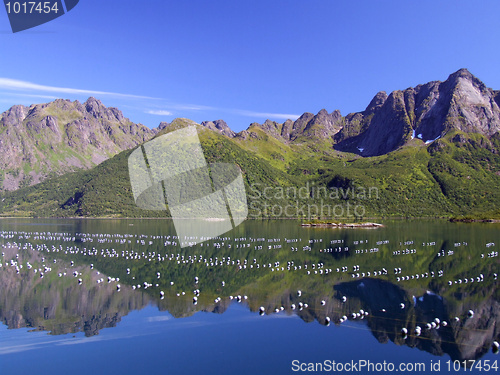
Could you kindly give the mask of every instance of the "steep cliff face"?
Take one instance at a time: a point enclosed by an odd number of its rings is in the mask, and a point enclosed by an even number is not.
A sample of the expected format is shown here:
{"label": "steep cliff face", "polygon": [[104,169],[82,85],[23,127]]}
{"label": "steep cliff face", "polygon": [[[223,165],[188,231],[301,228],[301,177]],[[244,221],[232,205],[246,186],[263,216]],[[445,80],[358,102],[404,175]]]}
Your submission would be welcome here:
{"label": "steep cliff face", "polygon": [[500,131],[500,109],[498,103],[498,92],[488,88],[465,68],[453,73],[445,82],[436,81],[401,91],[393,91],[385,101],[379,93],[374,99],[378,104],[374,106],[370,105],[364,112],[348,115],[346,119],[346,125],[336,137],[337,144],[336,148],[343,151],[355,152],[365,156],[371,156],[385,154],[398,148],[414,138],[420,139],[424,142],[431,142],[453,130],[469,133],[479,133],[489,138]]}
{"label": "steep cliff face", "polygon": [[0,115],[0,147],[2,154],[0,161],[0,190],[14,190],[20,187],[37,183],[48,177],[62,174],[82,168],[89,168],[120,152],[150,139],[157,131],[132,122],[123,116],[122,112],[115,108],[107,108],[98,100],[91,97],[84,103],[59,99],[49,103],[29,106],[16,105]]}
{"label": "steep cliff face", "polygon": [[294,141],[298,141],[305,138],[318,138],[329,139],[335,135],[342,127],[342,117],[339,110],[329,113],[324,109],[322,109],[314,116],[306,121],[299,122],[299,120],[297,120],[293,127],[289,138]]}
{"label": "steep cliff face", "polygon": [[[237,138],[246,139],[250,137],[259,138],[251,131],[257,127],[285,144],[300,144],[306,142],[329,142],[336,150],[354,153],[364,156],[373,156],[385,154],[395,150],[414,139],[419,140],[424,143],[430,143],[451,131],[470,133],[477,133],[489,138],[500,131],[500,91],[493,91],[466,69],[461,69],[450,75],[445,82],[435,81],[402,90],[394,91],[388,95],[382,91],[376,94],[364,111],[349,114],[343,117],[338,109],[329,114],[324,108],[316,114],[305,112],[296,120],[287,120],[283,123],[267,120],[262,124],[252,123],[248,129],[237,134]],[[225,123],[221,127],[212,122],[205,122],[201,124],[232,138],[236,136]]]}

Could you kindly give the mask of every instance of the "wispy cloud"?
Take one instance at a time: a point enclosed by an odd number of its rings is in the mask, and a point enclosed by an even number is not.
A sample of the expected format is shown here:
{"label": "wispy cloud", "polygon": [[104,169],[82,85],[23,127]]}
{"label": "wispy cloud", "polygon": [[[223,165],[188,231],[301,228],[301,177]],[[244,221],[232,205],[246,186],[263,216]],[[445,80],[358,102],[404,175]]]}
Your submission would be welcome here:
{"label": "wispy cloud", "polygon": [[139,99],[160,99],[151,97],[111,92],[104,91],[88,90],[82,89],[61,87],[42,85],[26,81],[0,77],[0,89],[14,90],[28,92],[48,92],[69,94],[84,95],[107,96],[111,96],[120,98]]}
{"label": "wispy cloud", "polygon": [[170,108],[177,110],[192,110],[196,111],[205,110],[220,110],[217,108],[213,107],[204,105],[188,104],[174,104],[176,103],[169,105],[169,109]]}
{"label": "wispy cloud", "polygon": [[170,104],[169,104],[168,104],[163,107],[169,109],[151,109],[144,112],[148,114],[168,116],[175,114],[170,110],[183,111],[181,110],[190,111],[211,111],[221,113],[228,113],[246,117],[257,118],[282,119],[284,120],[288,119],[295,120],[301,116],[297,114],[274,113],[268,112],[262,112],[246,110],[226,108],[219,108],[207,106],[199,105]]}
{"label": "wispy cloud", "polygon": [[49,95],[34,94],[20,93],[9,93],[10,98],[11,97],[14,96],[14,97],[33,98],[45,99],[54,100],[59,98],[57,96]]}
{"label": "wispy cloud", "polygon": [[165,110],[149,110],[144,113],[155,115],[165,116],[169,116],[174,114],[173,113],[169,111]]}
{"label": "wispy cloud", "polygon": [[220,108],[204,105],[181,103],[173,103],[164,98],[145,96],[114,92],[63,87],[44,85],[26,81],[8,78],[0,77],[0,90],[5,90],[4,95],[14,96],[27,98],[32,97],[53,100],[62,94],[84,95],[100,97],[104,96],[125,99],[134,100],[143,99],[159,101],[152,105],[146,110],[142,109],[143,113],[161,116],[170,116],[174,115],[174,111],[209,111],[221,113],[227,113],[247,117],[255,118],[284,119],[282,120],[290,119],[295,120],[301,116],[294,114],[280,113],[262,112],[230,108]]}
{"label": "wispy cloud", "polygon": [[264,112],[260,112],[244,110],[239,110],[235,109],[237,110],[231,110],[231,113],[232,112],[239,115],[249,117],[259,117],[275,119],[289,119],[294,120],[298,119],[301,115],[293,114],[274,113]]}

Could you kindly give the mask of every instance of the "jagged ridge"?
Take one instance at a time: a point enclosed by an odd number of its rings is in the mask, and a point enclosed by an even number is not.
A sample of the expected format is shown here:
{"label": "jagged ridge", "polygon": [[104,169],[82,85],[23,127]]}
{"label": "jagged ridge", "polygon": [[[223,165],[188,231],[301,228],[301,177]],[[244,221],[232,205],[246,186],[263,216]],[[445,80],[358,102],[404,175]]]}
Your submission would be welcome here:
{"label": "jagged ridge", "polygon": [[205,122],[201,124],[230,137],[245,140],[257,136],[251,132],[257,128],[285,143],[298,143],[321,140],[329,142],[336,150],[354,153],[364,156],[373,156],[386,154],[406,144],[415,138],[423,143],[432,141],[454,130],[469,133],[478,133],[490,138],[500,130],[500,91],[493,91],[466,69],[460,69],[443,82],[435,81],[404,90],[397,90],[388,95],[383,91],[376,94],[364,111],[350,114],[343,117],[338,109],[329,114],[324,108],[316,115],[306,112],[295,121],[288,120],[281,124],[267,119],[263,124],[253,123],[247,129],[235,135],[224,122],[222,127],[214,126],[215,122]]}
{"label": "jagged ridge", "polygon": [[122,112],[115,108],[107,108],[98,100],[92,97],[84,103],[60,99],[47,103],[28,106],[16,105],[0,115],[0,146],[2,150],[0,184],[0,190],[15,190],[22,186],[35,184],[51,176],[58,175],[78,169],[89,169],[121,151],[131,148],[149,139],[156,134],[157,129],[150,129],[143,125],[133,123],[123,116]]}

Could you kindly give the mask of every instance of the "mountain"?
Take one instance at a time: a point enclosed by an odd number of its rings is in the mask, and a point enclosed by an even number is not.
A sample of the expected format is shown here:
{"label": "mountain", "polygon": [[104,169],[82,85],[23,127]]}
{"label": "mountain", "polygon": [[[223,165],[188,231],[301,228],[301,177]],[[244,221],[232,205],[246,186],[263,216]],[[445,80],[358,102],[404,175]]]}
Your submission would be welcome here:
{"label": "mountain", "polygon": [[226,136],[231,138],[235,136],[237,134],[233,131],[232,131],[224,120],[217,120],[213,121],[205,121],[201,123],[201,125],[211,130],[217,131],[218,132]]}
{"label": "mountain", "polygon": [[[390,94],[378,93],[364,111],[342,117],[339,111],[329,113],[324,109],[316,115],[305,113],[296,121],[253,123],[245,130],[234,134],[222,120],[197,123],[185,118],[159,124],[156,136],[190,125],[196,126],[207,163],[220,162],[236,163],[242,172],[248,196],[249,217],[295,217],[299,218],[334,217],[357,219],[364,217],[396,216],[401,217],[464,217],[485,218],[500,217],[500,137],[498,115],[499,92],[487,88],[466,70],[459,70],[443,82],[434,82]],[[143,211],[136,206],[132,196],[127,161],[132,149],[120,153],[89,170],[71,173],[1,195],[0,216],[52,216],[161,217],[170,216],[168,211]],[[300,188],[308,194],[295,194]]]}
{"label": "mountain", "polygon": [[382,92],[377,94],[365,111],[360,113],[347,116],[345,125],[335,138],[337,150],[355,152],[365,156],[381,155],[390,152],[407,143],[415,137],[424,142],[430,142],[445,135],[454,130],[469,133],[477,133],[489,137],[500,131],[500,92],[488,88],[466,69],[462,69],[452,74],[443,82],[436,81],[401,91],[394,91],[388,96]]}
{"label": "mountain", "polygon": [[[410,144],[388,154],[367,158],[350,154],[314,152],[309,144],[287,145],[268,135],[262,129],[253,129],[252,133],[264,138],[248,142],[224,136],[196,124],[204,153],[208,163],[219,162],[236,163],[242,172],[247,194],[250,218],[276,217],[314,218],[319,217],[339,217],[355,220],[365,217],[395,216],[400,217],[437,217],[476,216],[485,218],[500,217],[500,136],[494,135],[491,141],[479,134],[451,133],[430,144]],[[128,171],[128,157],[133,150],[126,150],[91,169],[66,174],[35,185],[2,194],[0,202],[0,216],[59,217],[169,217],[169,211],[148,211],[139,209],[134,203]],[[162,134],[194,123],[185,119],[177,119],[158,134]],[[492,148],[482,147],[486,142],[491,142]]]}
{"label": "mountain", "polygon": [[84,103],[59,99],[49,103],[32,105],[28,107],[20,105],[14,106],[0,115],[0,147],[2,151],[2,157],[0,161],[0,190],[15,190],[23,186],[35,184],[45,179],[79,169],[89,169],[121,151],[131,148],[151,138],[157,131],[132,122],[123,116],[122,112],[115,108],[107,108],[98,100],[92,97]]}
{"label": "mountain", "polygon": [[386,154],[403,146],[415,139],[423,143],[429,143],[453,131],[481,134],[488,138],[500,131],[500,92],[489,88],[466,69],[460,69],[443,82],[435,81],[404,90],[397,90],[388,95],[383,91],[376,94],[364,111],[342,116],[338,109],[329,114],[324,108],[315,115],[307,111],[295,121],[289,120],[281,124],[267,119],[263,124],[252,123],[248,129],[235,135],[224,122],[224,127],[213,126],[211,122],[204,122],[202,125],[228,136],[246,140],[250,137],[257,138],[251,131],[257,128],[285,144],[318,143],[327,144],[339,151],[353,153],[366,157]]}

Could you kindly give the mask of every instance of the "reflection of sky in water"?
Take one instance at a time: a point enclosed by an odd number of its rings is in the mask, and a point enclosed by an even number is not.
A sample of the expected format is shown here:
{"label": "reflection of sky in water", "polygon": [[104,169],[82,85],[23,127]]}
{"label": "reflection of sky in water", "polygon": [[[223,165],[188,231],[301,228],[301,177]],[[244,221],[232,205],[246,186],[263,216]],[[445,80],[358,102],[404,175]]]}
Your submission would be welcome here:
{"label": "reflection of sky in water", "polygon": [[[0,361],[3,374],[136,374],[203,374],[284,374],[291,373],[291,362],[295,359],[305,362],[321,362],[325,360],[332,360],[345,363],[353,360],[365,359],[374,362],[421,362],[429,366],[431,362],[442,361],[442,369],[449,356],[439,357],[404,346],[398,347],[392,343],[380,345],[365,325],[358,322],[348,322],[340,327],[334,326],[326,327],[315,322],[307,324],[295,315],[280,314],[260,317],[257,313],[249,313],[247,306],[234,303],[224,314],[216,314],[200,312],[189,318],[173,319],[170,314],[159,312],[156,307],[149,306],[139,311],[133,311],[114,328],[101,330],[100,335],[86,338],[82,333],[51,337],[44,332],[29,332],[25,329],[7,330],[5,326],[0,326]],[[490,353],[481,358],[494,360],[499,358]]]}

